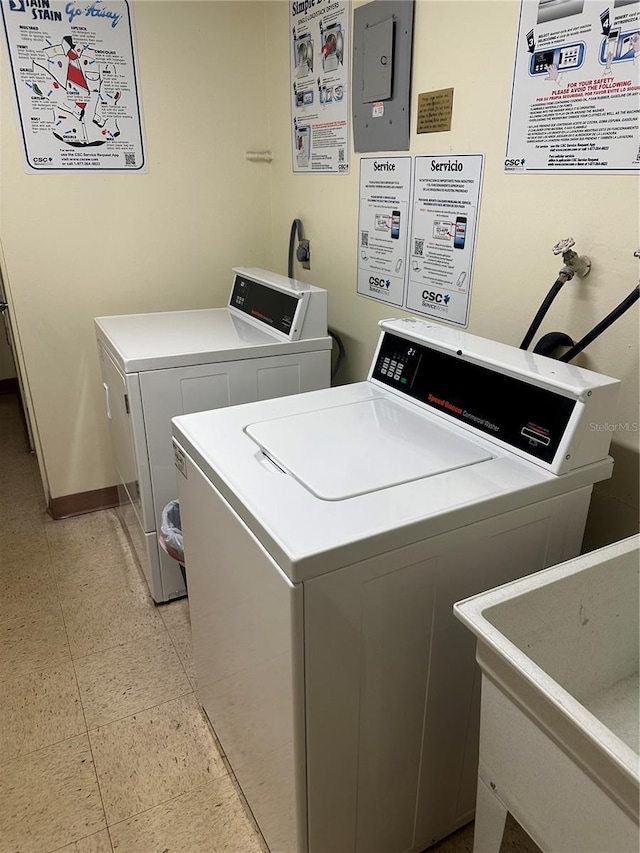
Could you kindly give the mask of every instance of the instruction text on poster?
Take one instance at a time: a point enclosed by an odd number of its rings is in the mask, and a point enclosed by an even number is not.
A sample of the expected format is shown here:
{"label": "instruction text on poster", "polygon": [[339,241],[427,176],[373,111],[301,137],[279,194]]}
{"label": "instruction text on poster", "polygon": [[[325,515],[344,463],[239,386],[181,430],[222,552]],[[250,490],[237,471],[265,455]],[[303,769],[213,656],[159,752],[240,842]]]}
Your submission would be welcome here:
{"label": "instruction text on poster", "polygon": [[30,174],[75,171],[146,172],[147,168],[130,4],[123,0],[0,0],[0,8],[17,108],[18,121],[26,171]]}
{"label": "instruction text on poster", "polygon": [[289,16],[291,87],[292,152],[293,173],[349,173],[348,119],[349,113],[349,52],[350,0],[301,0],[290,4]]}
{"label": "instruction text on poster", "polygon": [[477,154],[415,157],[412,224],[409,247],[408,281],[405,307],[410,311],[425,314],[435,319],[464,327],[468,325],[473,266],[483,167],[483,155]]}
{"label": "instruction text on poster", "polygon": [[412,157],[393,157],[362,158],[360,162],[360,180],[358,234],[357,292],[361,295],[398,306],[403,306],[406,275],[406,248],[409,229]]}
{"label": "instruction text on poster", "polygon": [[598,3],[593,0],[522,0],[521,6],[505,163],[506,172],[592,172],[637,174],[640,166],[640,2],[636,0],[614,0]]}

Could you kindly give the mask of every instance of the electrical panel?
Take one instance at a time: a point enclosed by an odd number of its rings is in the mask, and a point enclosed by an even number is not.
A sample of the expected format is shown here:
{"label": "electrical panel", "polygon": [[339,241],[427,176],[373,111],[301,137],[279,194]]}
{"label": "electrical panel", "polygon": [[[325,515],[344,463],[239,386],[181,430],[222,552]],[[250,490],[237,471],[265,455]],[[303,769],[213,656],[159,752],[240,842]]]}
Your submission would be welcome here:
{"label": "electrical panel", "polygon": [[354,16],[352,97],[354,140],[355,151],[363,152],[408,150],[410,129],[410,90],[413,32],[414,0],[373,0],[373,2],[355,8]]}

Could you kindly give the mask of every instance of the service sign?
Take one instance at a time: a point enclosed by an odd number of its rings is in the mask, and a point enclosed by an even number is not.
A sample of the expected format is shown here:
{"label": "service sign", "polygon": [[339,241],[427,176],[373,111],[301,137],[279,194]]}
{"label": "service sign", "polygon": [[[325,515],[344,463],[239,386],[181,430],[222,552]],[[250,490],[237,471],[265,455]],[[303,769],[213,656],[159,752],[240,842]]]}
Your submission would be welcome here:
{"label": "service sign", "polygon": [[26,170],[30,174],[74,171],[125,172],[147,172],[138,80],[134,51],[134,35],[130,4],[123,0],[0,0],[0,8],[16,102],[19,128]]}
{"label": "service sign", "polygon": [[415,158],[413,193],[413,214],[409,245],[407,297],[405,307],[410,311],[427,315],[434,319],[465,327],[468,325],[473,267],[483,168],[483,155],[479,154],[419,156]]}
{"label": "service sign", "polygon": [[358,230],[357,291],[360,295],[398,306],[403,306],[406,275],[406,254],[407,238],[410,227],[410,205],[412,157],[382,157],[360,158],[360,196]]}

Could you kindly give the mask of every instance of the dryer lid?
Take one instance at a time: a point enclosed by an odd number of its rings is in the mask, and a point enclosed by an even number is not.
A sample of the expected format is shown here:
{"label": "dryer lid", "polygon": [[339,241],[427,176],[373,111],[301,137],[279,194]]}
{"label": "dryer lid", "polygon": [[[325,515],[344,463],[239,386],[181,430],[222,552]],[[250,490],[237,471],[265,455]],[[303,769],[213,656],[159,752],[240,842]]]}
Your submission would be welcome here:
{"label": "dryer lid", "polygon": [[374,399],[251,424],[246,427],[246,432],[260,447],[266,456],[318,498],[332,501],[343,500],[492,459],[492,454],[477,442],[465,438],[421,412],[387,398],[381,397]]}

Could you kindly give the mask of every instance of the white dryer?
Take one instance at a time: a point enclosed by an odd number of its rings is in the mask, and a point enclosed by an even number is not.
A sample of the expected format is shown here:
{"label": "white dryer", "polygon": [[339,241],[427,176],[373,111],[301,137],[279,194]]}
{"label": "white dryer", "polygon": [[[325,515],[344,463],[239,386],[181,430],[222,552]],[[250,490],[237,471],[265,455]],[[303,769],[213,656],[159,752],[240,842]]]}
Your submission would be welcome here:
{"label": "white dryer", "polygon": [[163,507],[178,495],[171,442],[171,418],[176,415],[325,388],[330,385],[331,340],[327,333],[327,291],[265,270],[235,268],[228,304],[226,308],[101,317],[95,320],[107,412],[117,474],[119,478],[120,513],[130,535],[155,602],[162,602],[186,594],[180,567],[157,545]]}
{"label": "white dryer", "polygon": [[174,419],[174,440],[185,545],[198,694],[272,853],[396,853],[422,850],[472,818],[475,800],[479,711],[474,642],[452,614],[454,601],[578,554],[594,482],[610,477],[609,432],[597,427],[614,416],[618,380],[415,318],[385,322],[367,382]]}

